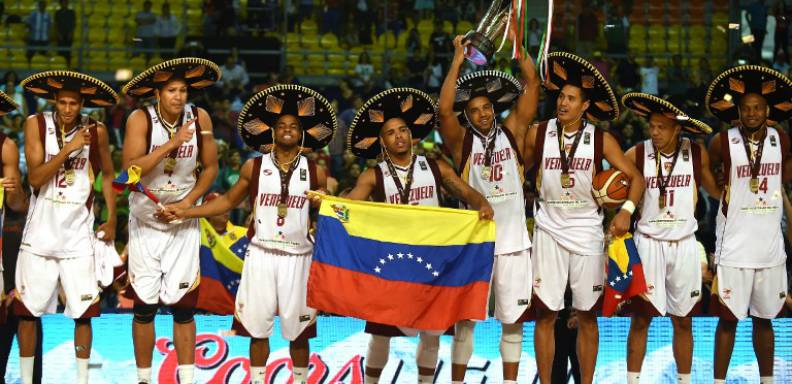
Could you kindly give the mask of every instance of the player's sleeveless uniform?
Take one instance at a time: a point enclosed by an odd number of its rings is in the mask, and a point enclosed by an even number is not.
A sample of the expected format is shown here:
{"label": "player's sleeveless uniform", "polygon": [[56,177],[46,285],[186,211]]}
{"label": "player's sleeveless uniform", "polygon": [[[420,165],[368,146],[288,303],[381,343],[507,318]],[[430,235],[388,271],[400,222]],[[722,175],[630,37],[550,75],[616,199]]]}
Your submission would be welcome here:
{"label": "player's sleeveless uniform", "polygon": [[[736,318],[741,319],[747,317],[749,308],[752,316],[770,319],[776,317],[783,307],[787,289],[787,281],[785,267],[786,256],[781,228],[783,209],[782,182],[783,162],[789,150],[788,136],[776,129],[768,127],[764,141],[758,177],[759,185],[758,193],[753,193],[750,188],[751,170],[739,129],[733,128],[720,134],[721,153],[727,182],[718,212],[716,224],[716,253],[717,275],[715,285],[720,299]],[[759,143],[750,142],[750,150],[756,153]]]}
{"label": "player's sleeveless uniform", "polygon": [[310,201],[305,192],[318,188],[315,165],[304,156],[300,156],[288,182],[287,215],[279,221],[277,206],[280,200],[281,187],[280,172],[269,153],[253,160],[253,171],[250,186],[250,200],[254,217],[248,232],[250,241],[236,298],[234,328],[241,334],[257,338],[268,338],[272,333],[275,314],[280,317],[281,332],[284,339],[294,340],[306,331],[306,336],[312,337],[316,335],[316,310],[307,307],[307,284],[312,257],[313,243],[309,237]]}
{"label": "player's sleeveless uniform", "polygon": [[[66,300],[64,315],[74,318],[99,316],[98,304],[100,291],[94,271],[94,247],[93,182],[99,167],[96,130],[92,128],[92,142],[81,149],[70,154],[68,162],[73,173],[73,183],[67,183],[65,163],[50,180],[32,193],[17,262],[16,279],[17,301],[15,301],[15,312],[20,315],[30,315],[38,317],[45,313],[54,313],[58,303],[58,295],[61,289]],[[60,153],[59,138],[64,146],[82,132],[82,128],[72,130],[61,139],[61,129],[57,126],[53,112],[44,112],[34,116],[37,121],[44,154],[44,163]]]}
{"label": "player's sleeveless uniform", "polygon": [[577,133],[581,135],[573,158],[568,158],[571,188],[563,188],[561,182],[562,168],[558,140],[556,118],[540,123],[536,134],[535,153],[535,162],[539,167],[536,185],[540,195],[535,203],[534,256],[532,260],[534,275],[534,293],[549,310],[558,311],[564,308],[564,294],[568,281],[573,294],[572,306],[579,310],[591,310],[603,292],[604,276],[604,247],[603,214],[591,194],[592,177],[601,170],[603,138],[602,131],[587,123],[582,126],[578,132],[564,134],[563,142],[567,152],[572,146]]}
{"label": "player's sleeveless uniform", "polygon": [[[197,299],[197,288],[200,280],[199,261],[200,237],[199,219],[186,219],[180,223],[163,223],[154,217],[158,206],[141,192],[132,192],[129,196],[130,215],[129,222],[129,278],[135,295],[142,303],[172,305],[177,303],[191,309]],[[175,155],[176,164],[172,173],[165,173],[165,160],[160,161],[151,171],[141,178],[141,183],[165,205],[183,200],[193,188],[197,180],[197,168],[199,164],[201,143],[200,127],[196,121],[192,124],[196,134],[178,148]],[[147,140],[147,154],[170,141],[169,133],[159,120],[155,105],[144,108],[148,123]],[[187,103],[178,126],[198,116],[197,108]]]}
{"label": "player's sleeveless uniform", "polygon": [[[694,215],[698,194],[698,188],[701,182],[701,148],[685,137],[681,142],[674,165],[675,156],[655,152],[651,139],[635,145],[636,165],[644,177],[646,187],[640,207],[640,216],[634,238],[643,267],[648,291],[642,296],[651,303],[657,313],[662,316],[668,313],[677,316],[687,316],[701,298],[701,264],[698,245],[695,236],[698,225]],[[664,180],[666,186],[664,207],[660,209],[660,199],[661,191],[659,185]],[[658,180],[658,154],[660,158],[659,165],[662,169],[663,180]]]}
{"label": "player's sleeveless uniform", "polygon": [[[422,156],[416,156],[412,183],[409,195],[409,205],[435,206],[440,206],[440,192],[441,178],[439,169],[435,161]],[[374,169],[376,182],[372,195],[373,201],[394,204],[401,204],[401,197],[386,162],[380,162]],[[372,334],[391,337],[402,336],[414,336],[418,334],[419,330],[411,328],[399,327],[366,321],[365,332]],[[406,180],[409,169],[393,164],[403,186]],[[429,331],[420,330],[434,335],[438,335],[444,332],[435,330]]]}
{"label": "player's sleeveless uniform", "polygon": [[[523,185],[524,181],[523,159],[517,148],[516,140],[508,130],[499,125],[486,137],[471,128],[467,129],[464,137],[460,170],[460,175],[462,179],[486,198],[494,210],[494,219],[496,223],[495,261],[493,267],[492,287],[495,299],[495,317],[503,323],[516,323],[529,307],[532,292],[530,281],[532,281],[531,254],[531,241],[527,231]],[[486,147],[494,139],[494,145],[490,159],[489,175],[484,171]]]}

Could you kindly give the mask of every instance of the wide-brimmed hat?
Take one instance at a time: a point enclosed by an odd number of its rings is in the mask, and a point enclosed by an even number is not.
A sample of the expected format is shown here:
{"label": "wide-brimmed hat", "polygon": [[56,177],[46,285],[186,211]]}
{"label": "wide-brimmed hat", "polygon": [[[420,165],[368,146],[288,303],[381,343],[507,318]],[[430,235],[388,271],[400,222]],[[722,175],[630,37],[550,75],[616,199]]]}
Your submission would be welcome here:
{"label": "wide-brimmed hat", "polygon": [[686,113],[669,102],[656,96],[650,94],[638,92],[626,93],[622,98],[622,104],[636,114],[648,121],[653,113],[657,113],[667,117],[675,121],[682,126],[683,129],[691,133],[700,134],[708,134],[712,132],[711,127],[704,123],[687,115]]}
{"label": "wide-brimmed hat", "polygon": [[617,99],[611,87],[603,76],[592,64],[580,57],[566,52],[552,52],[547,57],[547,64],[549,68],[549,74],[544,84],[545,89],[551,93],[558,93],[566,85],[571,85],[581,88],[585,93],[590,103],[589,107],[586,112],[586,118],[595,121],[610,121],[619,117],[619,107]]}
{"label": "wide-brimmed hat", "polygon": [[94,77],[78,72],[62,70],[54,70],[34,74],[21,81],[20,85],[26,90],[41,98],[51,101],[55,100],[58,92],[65,90],[79,93],[83,101],[83,105],[87,107],[107,107],[115,105],[119,98],[117,93],[108,85],[102,81]]}
{"label": "wide-brimmed hat", "polygon": [[303,150],[316,150],[324,147],[330,143],[337,129],[338,124],[335,112],[330,102],[324,97],[312,89],[300,85],[280,84],[268,88],[254,95],[244,106],[239,114],[237,126],[241,137],[247,146],[262,153],[270,151],[273,143],[273,136],[271,131],[280,117],[286,115],[291,115],[299,120],[303,131]]}
{"label": "wide-brimmed hat", "polygon": [[14,100],[4,92],[0,91],[0,116],[6,115],[19,107]]}
{"label": "wide-brimmed hat", "polygon": [[418,142],[427,136],[434,128],[437,122],[436,105],[433,99],[426,93],[413,88],[394,88],[380,93],[368,100],[359,110],[351,123],[347,137],[347,146],[350,151],[357,156],[370,159],[375,158],[381,153],[382,147],[379,139],[381,127],[391,118],[401,118],[406,123],[412,134],[413,142]]}
{"label": "wide-brimmed hat", "polygon": [[495,114],[499,114],[512,108],[515,103],[522,92],[523,87],[517,79],[505,72],[493,70],[483,70],[468,74],[458,79],[456,84],[457,90],[453,108],[461,122],[465,122],[463,113],[469,101],[477,97],[484,96],[488,98],[492,104]]}
{"label": "wide-brimmed hat", "polygon": [[728,69],[715,78],[708,88],[705,99],[705,103],[710,113],[727,123],[738,126],[739,118],[738,106],[740,98],[750,93],[758,94],[765,99],[769,108],[769,113],[767,117],[768,125],[772,125],[778,122],[786,120],[792,117],[792,81],[781,73],[770,68],[754,65],[745,65]]}
{"label": "wide-brimmed hat", "polygon": [[153,66],[139,74],[129,81],[122,89],[123,92],[132,96],[142,98],[150,97],[154,95],[154,90],[160,88],[169,81],[173,79],[180,79],[184,80],[188,87],[195,89],[203,89],[217,82],[221,77],[221,72],[218,66],[213,62],[209,60],[195,57],[187,57],[169,60]]}

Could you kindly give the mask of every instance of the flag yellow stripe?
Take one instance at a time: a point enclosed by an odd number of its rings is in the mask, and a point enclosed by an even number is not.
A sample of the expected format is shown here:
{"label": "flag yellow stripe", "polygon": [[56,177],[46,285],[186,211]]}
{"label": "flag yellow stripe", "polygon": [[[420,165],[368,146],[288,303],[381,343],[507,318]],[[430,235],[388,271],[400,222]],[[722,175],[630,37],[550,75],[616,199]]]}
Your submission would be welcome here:
{"label": "flag yellow stripe", "polygon": [[[349,235],[373,240],[413,245],[439,246],[491,242],[495,242],[495,221],[479,220],[477,211],[421,206],[401,205],[355,201],[324,195],[319,214],[340,220]],[[344,212],[348,212],[348,219],[343,218]]]}

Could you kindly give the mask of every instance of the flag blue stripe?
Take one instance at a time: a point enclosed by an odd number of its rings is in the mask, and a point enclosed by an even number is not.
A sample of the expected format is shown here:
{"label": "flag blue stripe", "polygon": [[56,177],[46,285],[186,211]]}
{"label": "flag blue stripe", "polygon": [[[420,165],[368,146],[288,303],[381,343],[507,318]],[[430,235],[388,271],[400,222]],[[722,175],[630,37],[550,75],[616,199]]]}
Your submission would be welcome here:
{"label": "flag blue stripe", "polygon": [[378,241],[349,235],[338,219],[320,215],[313,260],[345,269],[370,274],[387,280],[453,287],[463,286],[476,282],[489,283],[491,275],[494,256],[494,242],[475,244],[440,246],[419,246]]}
{"label": "flag blue stripe", "polygon": [[215,259],[211,249],[202,245],[200,248],[200,268],[202,276],[213,279],[223,284],[232,296],[235,296],[238,288],[241,275],[229,269]]}

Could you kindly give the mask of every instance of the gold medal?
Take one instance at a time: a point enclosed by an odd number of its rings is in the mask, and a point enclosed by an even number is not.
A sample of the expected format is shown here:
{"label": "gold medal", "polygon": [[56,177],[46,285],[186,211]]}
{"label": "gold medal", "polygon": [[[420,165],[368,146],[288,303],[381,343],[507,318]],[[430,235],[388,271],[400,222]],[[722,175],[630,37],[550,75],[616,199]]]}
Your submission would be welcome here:
{"label": "gold medal", "polygon": [[661,194],[659,197],[658,202],[659,207],[661,210],[665,208],[666,206],[666,199],[665,194]]}
{"label": "gold medal", "polygon": [[287,205],[284,203],[279,203],[277,206],[277,214],[279,218],[285,218],[287,215]]}
{"label": "gold medal", "polygon": [[482,168],[481,175],[482,179],[486,181],[488,181],[490,180],[491,172],[491,167],[487,166],[485,166]]}
{"label": "gold medal", "polygon": [[73,185],[75,181],[75,171],[72,169],[66,169],[65,172],[65,180],[68,186],[69,185]]}
{"label": "gold medal", "polygon": [[571,186],[571,178],[569,174],[567,173],[562,173],[561,176],[561,182],[562,188],[570,188]]}
{"label": "gold medal", "polygon": [[172,173],[174,170],[176,166],[177,161],[176,159],[171,157],[167,157],[165,160],[164,171],[167,173]]}
{"label": "gold medal", "polygon": [[758,193],[759,189],[759,180],[756,178],[751,178],[750,183],[750,188],[752,193]]}

